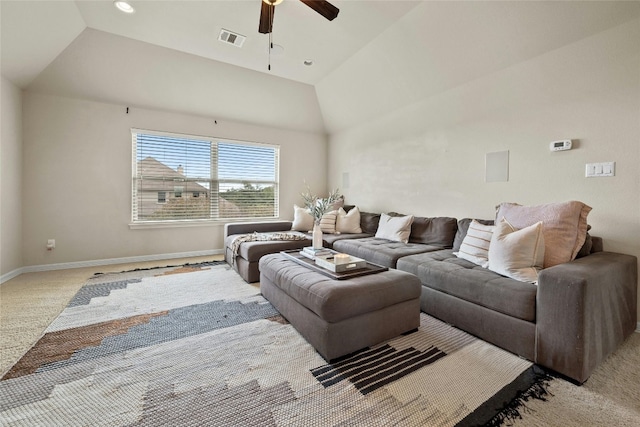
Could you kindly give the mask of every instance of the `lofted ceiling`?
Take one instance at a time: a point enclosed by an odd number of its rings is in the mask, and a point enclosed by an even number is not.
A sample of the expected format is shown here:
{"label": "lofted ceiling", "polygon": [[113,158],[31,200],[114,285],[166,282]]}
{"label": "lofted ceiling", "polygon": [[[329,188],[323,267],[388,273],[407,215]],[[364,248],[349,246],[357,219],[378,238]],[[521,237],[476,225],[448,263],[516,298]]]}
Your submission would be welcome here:
{"label": "lofted ceiling", "polygon": [[[466,1],[330,0],[340,11],[337,18],[330,22],[298,0],[285,0],[276,7],[272,41],[285,49],[281,54],[273,53],[269,64],[268,36],[257,32],[262,0],[157,1],[151,0],[130,0],[137,12],[129,16],[115,9],[112,0],[78,1],[0,1],[2,76],[24,89],[97,100],[171,110],[306,131],[332,133],[424,100],[639,17],[640,1]],[[247,36],[242,49],[216,40],[222,28]],[[313,66],[303,65],[305,60],[313,60]]]}
{"label": "lofted ceiling", "polygon": [[[269,36],[258,32],[261,0],[158,1],[130,0],[137,12],[128,15],[115,8],[112,0],[84,1],[2,1],[2,74],[24,87],[86,27],[156,45],[308,84],[315,84],[420,2],[389,0],[385,1],[331,0],[341,10],[337,19],[329,21],[298,0],[285,0],[275,8],[272,42],[284,48],[272,51],[270,72],[268,68],[269,58]],[[222,28],[246,36],[246,40],[241,48],[217,40]],[[313,60],[313,66],[304,65],[305,60]]]}

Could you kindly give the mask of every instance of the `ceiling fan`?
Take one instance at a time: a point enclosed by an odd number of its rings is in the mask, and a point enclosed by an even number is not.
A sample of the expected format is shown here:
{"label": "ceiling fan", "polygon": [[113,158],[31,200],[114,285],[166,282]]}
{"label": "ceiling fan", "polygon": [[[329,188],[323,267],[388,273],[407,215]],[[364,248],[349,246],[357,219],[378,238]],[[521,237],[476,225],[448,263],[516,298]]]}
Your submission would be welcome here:
{"label": "ceiling fan", "polygon": [[[259,26],[259,32],[263,34],[270,34],[272,31],[274,14],[276,5],[280,4],[284,0],[262,0],[262,5]],[[327,1],[323,0],[299,0],[327,19],[331,21],[336,18],[339,12],[339,9]]]}

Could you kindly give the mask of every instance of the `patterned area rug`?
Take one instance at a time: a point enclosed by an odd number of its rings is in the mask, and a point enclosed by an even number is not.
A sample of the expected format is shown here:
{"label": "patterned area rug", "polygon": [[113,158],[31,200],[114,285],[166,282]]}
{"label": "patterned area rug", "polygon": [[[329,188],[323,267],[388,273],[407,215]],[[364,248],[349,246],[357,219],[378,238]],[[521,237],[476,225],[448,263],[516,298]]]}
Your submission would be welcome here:
{"label": "patterned area rug", "polygon": [[549,378],[534,365],[422,313],[420,329],[328,364],[261,295],[257,286],[247,284],[225,264],[213,263],[198,265],[100,275],[90,278],[32,349],[0,380],[0,418],[3,426],[413,426],[496,425],[518,414],[518,407],[531,397],[544,398],[544,384]]}

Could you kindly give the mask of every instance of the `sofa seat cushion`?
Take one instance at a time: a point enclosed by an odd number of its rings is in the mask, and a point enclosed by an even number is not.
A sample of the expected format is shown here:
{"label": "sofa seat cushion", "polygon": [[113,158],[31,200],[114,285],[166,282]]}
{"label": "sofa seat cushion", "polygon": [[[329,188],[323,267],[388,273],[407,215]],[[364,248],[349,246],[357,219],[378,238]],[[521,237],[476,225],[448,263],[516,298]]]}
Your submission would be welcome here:
{"label": "sofa seat cushion", "polygon": [[421,287],[418,278],[408,273],[396,270],[390,270],[374,274],[365,275],[343,280],[335,280],[301,265],[294,263],[280,254],[264,256],[259,263],[260,273],[291,298],[314,313],[326,322],[333,323],[375,311],[407,301],[420,299]]}
{"label": "sofa seat cushion", "polygon": [[338,234],[323,234],[324,247],[333,248],[333,245],[336,241],[348,239],[359,239],[367,237],[373,237],[373,234],[363,233],[342,233]]}
{"label": "sofa seat cushion", "polygon": [[397,260],[404,256],[433,251],[442,250],[441,246],[397,242],[373,237],[358,239],[347,239],[334,242],[333,249],[339,252],[347,253],[353,256],[361,258],[376,264],[395,269]]}
{"label": "sofa seat cushion", "polygon": [[439,251],[413,255],[401,258],[396,265],[398,269],[414,274],[418,277],[423,285],[439,291],[504,314],[527,321],[535,322],[537,285],[508,278],[453,255],[452,249]]}
{"label": "sofa seat cushion", "polygon": [[[242,242],[238,249],[238,256],[250,262],[257,262],[263,256],[267,254],[276,253],[282,251],[298,249],[311,245],[311,236],[312,235],[293,231],[286,231],[286,233],[303,235],[308,238],[304,240],[275,240],[271,241],[267,240],[261,241],[250,241]],[[236,237],[244,236],[244,234],[229,235],[225,240],[225,246],[226,250],[230,250],[232,243]]]}

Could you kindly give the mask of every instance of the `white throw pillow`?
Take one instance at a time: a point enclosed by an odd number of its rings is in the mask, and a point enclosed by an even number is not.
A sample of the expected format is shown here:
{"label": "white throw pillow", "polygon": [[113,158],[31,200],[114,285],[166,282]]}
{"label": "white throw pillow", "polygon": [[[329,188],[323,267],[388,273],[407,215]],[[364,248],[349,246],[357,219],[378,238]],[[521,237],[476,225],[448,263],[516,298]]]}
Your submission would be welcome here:
{"label": "white throw pillow", "polygon": [[506,219],[502,218],[495,228],[489,248],[489,269],[499,274],[524,282],[536,283],[538,279],[538,272],[543,268],[545,248],[542,223],[541,221],[520,230],[514,228]]}
{"label": "white throw pillow", "polygon": [[320,226],[323,233],[336,234],[336,222],[338,211],[334,210],[326,213],[321,217]]}
{"label": "white throw pillow", "polygon": [[337,211],[336,226],[336,231],[340,233],[362,233],[362,230],[360,226],[360,212],[357,206],[353,208],[347,213],[342,207]]}
{"label": "white throw pillow", "polygon": [[308,209],[304,208],[294,205],[294,218],[292,226],[292,230],[304,232],[307,232],[313,229],[314,221],[313,217]]}
{"label": "white throw pillow", "polygon": [[472,220],[458,252],[454,252],[454,255],[458,257],[469,261],[486,268],[488,267],[489,259],[489,248],[494,230],[495,226],[491,225],[484,225],[475,220]]}
{"label": "white throw pillow", "polygon": [[376,233],[375,237],[404,243],[408,243],[409,238],[414,217],[413,215],[402,216],[396,217],[392,217],[384,213],[382,213]]}

